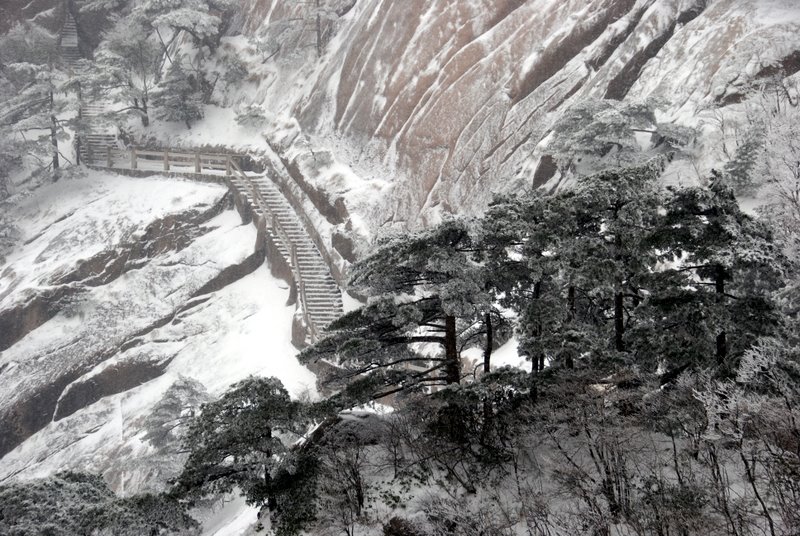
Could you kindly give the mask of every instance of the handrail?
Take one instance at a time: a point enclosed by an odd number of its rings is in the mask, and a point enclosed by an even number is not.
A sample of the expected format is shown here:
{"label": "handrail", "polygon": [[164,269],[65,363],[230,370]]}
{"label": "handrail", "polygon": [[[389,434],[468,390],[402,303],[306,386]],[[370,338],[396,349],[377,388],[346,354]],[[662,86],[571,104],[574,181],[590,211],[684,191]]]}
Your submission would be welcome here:
{"label": "handrail", "polygon": [[290,267],[296,280],[299,302],[304,321],[308,327],[312,343],[319,339],[319,334],[316,326],[310,314],[304,281],[297,255],[297,246],[283,227],[276,214],[272,211],[251,179],[241,169],[232,157],[229,161],[230,167],[240,176],[249,189],[253,200],[259,207],[277,236],[283,242],[287,249],[290,257]]}
{"label": "handrail", "polygon": [[154,162],[158,159],[162,160],[164,171],[171,171],[171,166],[194,167],[194,173],[202,174],[204,167],[219,170],[225,169],[226,175],[232,175],[231,163],[234,157],[239,157],[243,155],[229,154],[204,153],[197,151],[178,151],[170,149],[156,150],[133,146],[125,152],[129,157],[129,165],[132,170],[138,169],[139,156],[150,162]]}
{"label": "handrail", "polygon": [[[137,169],[137,160],[138,156],[162,158],[165,171],[169,171],[171,165],[181,165],[194,164],[196,173],[202,173],[202,163],[209,163],[216,169],[224,169],[227,176],[234,174],[238,175],[244,182],[254,202],[266,219],[266,224],[271,227],[279,240],[283,243],[289,254],[289,264],[296,282],[298,299],[305,324],[308,328],[312,343],[319,339],[319,331],[310,313],[304,279],[297,256],[297,245],[291,238],[269,206],[250,177],[242,170],[236,159],[243,155],[229,154],[210,154],[198,152],[189,152],[175,151],[168,149],[160,151],[140,148],[133,146],[127,151],[107,146],[105,157],[108,167],[113,167],[114,159],[119,156],[128,157],[131,169]],[[302,220],[307,217],[303,214],[299,214]],[[307,225],[307,221],[302,222]]]}
{"label": "handrail", "polygon": [[[329,267],[333,275],[339,282],[343,282],[347,280],[347,273],[338,265],[336,257],[342,257],[335,249],[329,249],[326,245],[324,240],[319,235],[313,222],[307,213],[302,200],[295,193],[286,180],[277,179],[272,181],[284,196],[297,214],[324,260]],[[275,176],[280,177],[273,163],[269,161],[269,165],[275,172]],[[301,196],[308,199],[308,194],[303,192],[301,187]]]}

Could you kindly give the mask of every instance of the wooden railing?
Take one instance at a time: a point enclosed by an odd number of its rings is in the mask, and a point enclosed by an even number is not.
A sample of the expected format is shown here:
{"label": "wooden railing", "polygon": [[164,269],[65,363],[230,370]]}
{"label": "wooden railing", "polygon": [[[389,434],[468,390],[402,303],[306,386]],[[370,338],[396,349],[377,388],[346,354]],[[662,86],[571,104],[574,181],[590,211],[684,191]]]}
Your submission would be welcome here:
{"label": "wooden railing", "polygon": [[[171,149],[159,150],[145,149],[134,147],[128,150],[123,150],[109,146],[106,149],[105,159],[107,167],[114,168],[117,161],[125,162],[133,170],[137,170],[142,162],[157,163],[165,171],[171,171],[173,167],[193,168],[194,173],[201,174],[205,171],[224,171],[226,176],[236,175],[243,181],[253,200],[266,219],[265,225],[270,228],[288,249],[290,269],[296,281],[298,298],[303,317],[313,343],[319,338],[319,331],[310,315],[305,285],[297,254],[297,246],[264,199],[253,180],[242,169],[236,159],[242,156],[231,154],[211,154],[199,152],[176,151]],[[307,226],[308,222],[303,221]]]}
{"label": "wooden railing", "polygon": [[107,167],[114,167],[116,160],[128,161],[130,168],[134,170],[139,169],[140,164],[145,162],[158,164],[165,171],[169,171],[174,167],[191,168],[194,173],[201,174],[205,171],[224,171],[229,177],[233,172],[234,159],[238,155],[224,154],[213,154],[198,152],[192,152],[169,150],[159,150],[145,149],[134,147],[128,150],[123,150],[107,146],[105,155]]}
{"label": "wooden railing", "polygon": [[297,293],[303,320],[308,328],[312,344],[319,339],[319,332],[309,312],[305,285],[297,255],[297,244],[293,241],[288,233],[281,224],[276,214],[271,209],[250,177],[243,172],[235,159],[229,157],[226,161],[229,170],[237,175],[245,183],[254,202],[265,216],[266,222],[287,248],[290,257],[289,262],[297,287]]}

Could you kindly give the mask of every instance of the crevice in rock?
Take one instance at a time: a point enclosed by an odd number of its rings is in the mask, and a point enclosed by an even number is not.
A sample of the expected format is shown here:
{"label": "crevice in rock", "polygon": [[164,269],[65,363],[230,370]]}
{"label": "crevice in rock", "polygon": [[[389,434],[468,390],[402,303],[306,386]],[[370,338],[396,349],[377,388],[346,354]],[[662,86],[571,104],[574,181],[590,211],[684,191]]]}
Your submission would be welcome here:
{"label": "crevice in rock", "polygon": [[51,422],[53,411],[64,388],[76,379],[81,376],[82,371],[76,370],[67,372],[49,384],[36,391],[29,397],[21,400],[14,405],[0,412],[0,430],[4,430],[0,437],[0,459],[18,445]]}
{"label": "crevice in rock", "polygon": [[652,2],[647,4],[643,4],[640,9],[633,13],[625,28],[620,32],[611,38],[605,47],[601,48],[595,56],[587,61],[587,65],[592,69],[597,70],[607,62],[620,45],[626,41],[628,37],[632,34],[646,12],[652,4]]}
{"label": "crevice in rock", "polygon": [[655,57],[673,36],[679,24],[687,24],[699,16],[706,8],[705,0],[699,2],[689,9],[682,12],[678,16],[662,34],[654,39],[643,49],[636,53],[609,83],[605,95],[605,99],[623,100],[634,84],[638,80],[642,70],[649,60]]}
{"label": "crevice in rock", "polygon": [[555,175],[558,170],[557,164],[554,158],[549,154],[545,154],[541,158],[534,173],[532,181],[532,186],[535,188],[539,187],[546,183]]}
{"label": "crevice in rock", "polygon": [[[96,402],[102,398],[129,390],[160,376],[176,354],[166,359],[160,359],[149,361],[121,362],[111,365],[94,376],[83,381],[79,380],[70,384],[59,399],[53,415],[53,420],[58,421]],[[224,269],[191,296],[187,302],[172,314],[164,317],[130,337],[113,353],[117,355],[143,344],[145,336],[154,331],[171,323],[177,323],[179,315],[210,300],[209,293],[217,291],[233,283],[250,274],[263,264],[265,256],[264,248],[257,248],[255,252],[240,263],[232,265]]]}
{"label": "crevice in rock", "polygon": [[606,31],[608,26],[621,18],[635,5],[636,0],[615,0],[598,18],[592,25],[584,28],[576,28],[555,45],[546,49],[537,63],[525,76],[518,89],[511,95],[513,104],[520,102],[561,70],[584,49],[599,38]]}
{"label": "crevice in rock", "polygon": [[220,290],[252,273],[264,263],[266,257],[264,248],[257,248],[255,252],[246,258],[243,262],[228,266],[194,293],[190,298],[194,298]]}
{"label": "crevice in rock", "polygon": [[[720,106],[726,106],[743,102],[747,97],[747,91],[751,86],[752,82],[760,80],[767,80],[771,78],[786,78],[800,72],[800,50],[796,50],[783,58],[778,62],[764,67],[753,77],[749,84],[744,84],[732,91],[727,91],[723,94],[715,98],[715,102]],[[782,88],[777,84],[771,88],[779,92],[786,92],[786,88]],[[780,96],[783,98],[786,94]]]}
{"label": "crevice in rock", "polygon": [[57,402],[53,416],[53,421],[58,421],[73,414],[105,397],[127,391],[161,376],[171,362],[177,354],[165,358],[149,361],[143,361],[121,362],[110,365],[95,375],[84,380],[79,379],[69,384],[64,390]]}

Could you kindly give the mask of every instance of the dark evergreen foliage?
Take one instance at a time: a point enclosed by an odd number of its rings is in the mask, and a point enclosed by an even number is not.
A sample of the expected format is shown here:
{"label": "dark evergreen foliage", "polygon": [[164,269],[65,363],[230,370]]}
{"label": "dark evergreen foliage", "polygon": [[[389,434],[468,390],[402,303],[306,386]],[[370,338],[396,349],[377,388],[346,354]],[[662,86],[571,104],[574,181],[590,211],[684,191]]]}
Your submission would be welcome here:
{"label": "dark evergreen foliage", "polygon": [[[305,362],[326,359],[335,392],[323,401],[300,408],[274,380],[250,380],[204,410],[189,436],[192,453],[179,485],[190,494],[242,490],[251,503],[270,506],[275,532],[294,535],[304,528],[333,522],[348,534],[363,515],[369,486],[361,474],[368,449],[384,453],[400,486],[438,484],[454,498],[461,489],[467,497],[513,476],[522,497],[520,463],[531,439],[541,442],[562,465],[551,471],[556,485],[579,504],[579,529],[603,535],[623,522],[639,533],[692,533],[717,525],[742,535],[746,519],[732,515],[732,508],[759,508],[768,525],[774,527],[774,515],[762,500],[734,505],[722,475],[721,449],[736,445],[753,497],[760,498],[756,466],[769,472],[769,492],[786,527],[795,525],[797,458],[795,448],[797,381],[796,322],[782,314],[776,297],[792,268],[768,226],[741,211],[731,188],[715,177],[706,188],[664,189],[657,182],[665,161],[660,158],[637,167],[607,171],[581,179],[571,190],[499,197],[479,221],[450,220],[428,230],[386,240],[352,269],[352,287],[370,297],[366,305],[333,322],[326,337],[300,355]],[[506,534],[511,524],[494,510],[465,510],[460,499],[435,498],[423,508],[433,533]],[[400,392],[398,412],[384,419],[382,437],[369,439],[344,424],[340,412],[375,398]],[[512,324],[519,338],[519,352],[532,361],[532,373],[489,367],[494,336]],[[671,472],[636,466],[643,458],[625,442],[648,430],[672,441]],[[481,376],[460,371],[462,348],[483,347],[487,366]],[[277,429],[300,431],[312,420],[324,423],[291,450],[273,440]],[[768,433],[758,440],[766,453],[757,461],[744,442],[755,423]],[[525,513],[529,527],[550,527],[547,511]],[[415,533],[419,528],[397,520],[384,526],[387,534]]]}
{"label": "dark evergreen foliage", "polygon": [[[492,304],[487,270],[481,260],[479,246],[473,237],[468,222],[452,220],[426,231],[387,240],[378,246],[375,252],[352,267],[350,286],[359,292],[372,297],[367,305],[344,316],[329,327],[330,335],[300,355],[300,360],[308,362],[324,358],[342,368],[336,379],[358,378],[362,387],[368,383],[377,387],[372,392],[361,390],[366,399],[383,396],[399,391],[428,386],[457,383],[462,379],[460,348],[464,337],[476,338],[475,326],[485,326],[476,333],[485,336],[497,323],[502,324],[503,320]],[[439,346],[441,350],[437,355],[422,354],[414,350],[412,344],[427,343]]]}
{"label": "dark evergreen foliage", "polygon": [[106,485],[101,477],[82,473],[64,472],[47,479],[16,483],[0,486],[0,534],[11,536],[72,536],[80,534],[114,535],[121,536],[199,534],[199,526],[196,521],[184,513],[182,507],[174,499],[164,496],[140,495],[119,499]]}
{"label": "dark evergreen foliage", "polygon": [[220,399],[202,406],[201,413],[191,424],[185,439],[186,446],[191,452],[183,471],[176,482],[175,493],[180,496],[198,497],[227,493],[237,488],[251,504],[265,504],[275,495],[274,476],[280,456],[287,452],[281,436],[302,431],[298,403],[290,400],[289,395],[279,381],[273,378],[250,378],[237,384]]}

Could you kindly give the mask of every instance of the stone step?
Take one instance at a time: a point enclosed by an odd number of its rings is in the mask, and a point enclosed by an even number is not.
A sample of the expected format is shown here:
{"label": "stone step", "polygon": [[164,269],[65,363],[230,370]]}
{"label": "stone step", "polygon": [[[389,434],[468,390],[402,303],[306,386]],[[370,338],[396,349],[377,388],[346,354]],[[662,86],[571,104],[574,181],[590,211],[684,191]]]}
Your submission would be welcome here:
{"label": "stone step", "polygon": [[[297,257],[297,268],[304,283],[306,301],[302,305],[314,324],[319,330],[343,314],[343,304],[341,292],[332,277],[329,268],[291,206],[272,182],[263,177],[252,179],[258,201],[254,197],[253,188],[243,179],[233,176],[231,180],[232,186],[243,196],[245,200],[256,213],[262,214],[261,203],[265,206],[266,214],[277,219],[282,229],[281,233],[269,226],[269,232],[280,253],[287,261],[291,260],[290,248],[294,246]],[[289,239],[289,244],[283,243],[282,232]]]}

